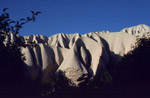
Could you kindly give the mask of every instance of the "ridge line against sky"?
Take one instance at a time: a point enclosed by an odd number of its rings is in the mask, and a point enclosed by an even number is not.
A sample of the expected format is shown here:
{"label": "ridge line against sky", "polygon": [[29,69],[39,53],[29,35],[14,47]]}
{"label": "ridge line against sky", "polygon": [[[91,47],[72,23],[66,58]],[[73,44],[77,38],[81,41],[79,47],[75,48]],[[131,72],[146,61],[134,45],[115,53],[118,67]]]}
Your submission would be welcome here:
{"label": "ridge line against sky", "polygon": [[145,24],[149,26],[150,26],[149,18],[150,16],[150,11],[149,13],[150,5],[150,0],[1,0],[0,9],[1,13],[3,8],[9,8],[8,12],[10,13],[10,18],[15,20],[18,19],[26,17],[31,15],[30,10],[39,11],[43,12],[37,17],[35,23],[29,23],[25,25],[23,29],[22,29],[20,34],[24,36],[25,35],[38,34],[42,35],[49,36],[59,33],[68,33],[66,34],[74,33],[78,33],[82,34],[92,32],[103,31],[107,31],[116,32],[121,30],[127,27],[135,26],[141,24]]}

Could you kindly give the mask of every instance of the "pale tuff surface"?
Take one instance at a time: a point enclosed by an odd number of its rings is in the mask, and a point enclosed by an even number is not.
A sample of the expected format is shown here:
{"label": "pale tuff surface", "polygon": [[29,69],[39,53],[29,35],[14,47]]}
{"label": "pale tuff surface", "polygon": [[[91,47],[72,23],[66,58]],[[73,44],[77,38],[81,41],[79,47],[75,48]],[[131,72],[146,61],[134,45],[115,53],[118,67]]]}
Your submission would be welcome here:
{"label": "pale tuff surface", "polygon": [[[25,48],[22,48],[22,52],[25,56],[26,60],[25,60],[26,76],[33,80],[41,79],[41,80],[44,84],[52,75],[60,70],[66,72],[66,76],[77,84],[82,82],[87,78],[99,77],[101,71],[107,70],[108,65],[109,66],[115,66],[119,61],[121,56],[128,53],[129,51],[133,49],[132,46],[134,46],[136,42],[138,37],[143,37],[148,36],[148,35],[150,31],[150,27],[149,27],[145,25],[138,25],[138,26],[127,28],[124,29],[119,32],[111,32],[107,31],[99,32],[92,32],[87,34],[81,35],[77,33],[75,34],[57,34],[50,37],[46,37],[41,35],[33,35],[21,37],[23,42],[27,43],[28,42],[33,42],[37,44],[34,46],[29,46]],[[15,39],[13,35],[14,34],[10,34],[6,40],[6,42],[10,39],[12,43]]]}

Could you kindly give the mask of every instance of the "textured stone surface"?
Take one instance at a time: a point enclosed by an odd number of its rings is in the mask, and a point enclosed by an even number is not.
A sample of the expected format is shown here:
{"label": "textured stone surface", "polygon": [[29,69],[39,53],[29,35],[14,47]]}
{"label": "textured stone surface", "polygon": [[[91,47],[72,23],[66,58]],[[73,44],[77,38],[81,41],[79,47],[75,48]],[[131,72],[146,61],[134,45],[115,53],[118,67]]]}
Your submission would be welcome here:
{"label": "textured stone surface", "polygon": [[[112,66],[119,62],[121,56],[122,56],[128,52],[133,48],[131,48],[136,42],[137,36],[142,37],[150,32],[150,27],[149,27],[145,25],[140,25],[133,27],[124,29],[119,32],[111,32],[107,31],[99,32],[92,32],[87,34],[81,35],[77,33],[75,34],[57,34],[50,37],[46,37],[41,35],[32,35],[23,37],[19,36],[21,37],[23,42],[27,43],[28,42],[33,42],[37,44],[37,45],[33,47],[29,46],[25,48],[22,48],[22,53],[24,53],[26,60],[25,62],[27,71],[26,74],[31,80],[41,79],[42,82],[46,81],[56,72],[60,70],[64,71],[66,72],[66,76],[71,79],[77,84],[84,81],[86,77],[87,78],[92,78],[96,75],[98,77],[102,70],[107,70],[107,65],[108,67],[111,62],[111,66]],[[14,41],[15,39],[13,35],[14,34],[10,34],[6,40],[6,42],[9,40]]]}

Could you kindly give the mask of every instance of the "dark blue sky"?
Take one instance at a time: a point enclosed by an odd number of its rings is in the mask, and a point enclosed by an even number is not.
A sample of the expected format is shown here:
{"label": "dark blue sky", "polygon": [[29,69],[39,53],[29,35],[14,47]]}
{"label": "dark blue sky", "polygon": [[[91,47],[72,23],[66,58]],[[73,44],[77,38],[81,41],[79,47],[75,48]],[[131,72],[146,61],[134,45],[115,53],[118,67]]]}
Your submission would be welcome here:
{"label": "dark blue sky", "polygon": [[127,27],[134,26],[140,24],[145,24],[149,26],[150,24],[150,0],[0,0],[0,9],[2,12],[2,9],[7,7],[9,8],[8,12],[10,13],[10,17],[15,20],[18,19],[26,17],[31,15],[30,10],[39,11],[43,12],[37,18],[36,22],[34,23],[29,23],[25,25],[24,26],[20,33],[22,35],[39,34],[43,35],[50,36],[57,33],[78,33],[82,34],[90,32],[102,31],[104,30],[115,31],[119,31],[124,28]]}

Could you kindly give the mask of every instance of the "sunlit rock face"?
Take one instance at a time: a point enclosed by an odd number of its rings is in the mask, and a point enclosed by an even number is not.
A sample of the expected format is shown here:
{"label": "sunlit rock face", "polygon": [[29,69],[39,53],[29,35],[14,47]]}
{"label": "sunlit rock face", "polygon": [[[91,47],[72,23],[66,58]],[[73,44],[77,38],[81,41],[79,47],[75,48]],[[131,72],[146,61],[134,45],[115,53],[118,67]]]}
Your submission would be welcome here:
{"label": "sunlit rock face", "polygon": [[[25,56],[26,58],[25,63],[26,73],[25,73],[30,79],[35,80],[40,79],[44,84],[52,75],[60,70],[65,72],[67,77],[77,84],[84,82],[85,79],[89,78],[99,77],[102,71],[107,70],[108,66],[114,66],[120,61],[120,57],[129,52],[135,44],[136,43],[137,35],[138,37],[142,37],[149,33],[150,31],[150,27],[149,27],[145,25],[138,25],[138,26],[127,28],[124,29],[119,32],[111,32],[107,31],[99,32],[92,32],[87,34],[81,35],[77,33],[75,34],[57,34],[50,37],[48,37],[40,35],[33,35],[29,36],[21,37],[23,42],[27,43],[29,42],[33,42],[37,44],[34,46],[29,46],[25,48],[22,48],[22,52]],[[12,34],[6,39],[9,40],[14,41],[15,39]]]}
{"label": "sunlit rock face", "polygon": [[140,25],[128,28],[123,29],[121,32],[129,33],[130,34],[141,37],[145,37],[148,31],[149,33],[150,31],[150,27],[146,25],[142,24],[143,25]]}

